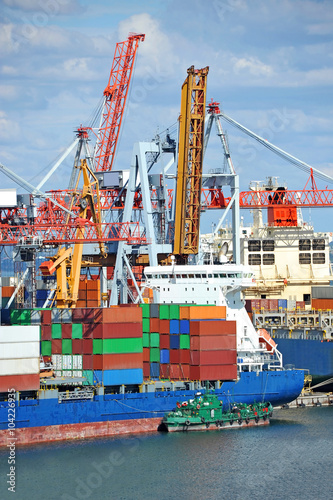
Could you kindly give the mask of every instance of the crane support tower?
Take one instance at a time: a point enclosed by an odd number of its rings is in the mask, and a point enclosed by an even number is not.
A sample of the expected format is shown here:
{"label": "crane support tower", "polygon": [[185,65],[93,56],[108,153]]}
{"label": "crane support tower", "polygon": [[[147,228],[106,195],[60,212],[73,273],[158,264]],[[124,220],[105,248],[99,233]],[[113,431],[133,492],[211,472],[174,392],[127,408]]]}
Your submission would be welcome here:
{"label": "crane support tower", "polygon": [[204,146],[204,131],[206,100],[206,86],[208,67],[196,70],[193,65],[187,70],[188,75],[182,87],[181,100],[181,107],[179,131],[179,144],[175,217],[174,254],[186,260],[189,254],[198,254],[201,201],[202,171]]}
{"label": "crane support tower", "polygon": [[104,91],[104,102],[99,133],[95,147],[95,162],[94,167],[96,172],[105,171],[111,171],[115,155],[116,147],[118,140],[132,73],[139,42],[145,39],[145,34],[130,34],[127,40],[116,44],[116,47],[108,84]]}

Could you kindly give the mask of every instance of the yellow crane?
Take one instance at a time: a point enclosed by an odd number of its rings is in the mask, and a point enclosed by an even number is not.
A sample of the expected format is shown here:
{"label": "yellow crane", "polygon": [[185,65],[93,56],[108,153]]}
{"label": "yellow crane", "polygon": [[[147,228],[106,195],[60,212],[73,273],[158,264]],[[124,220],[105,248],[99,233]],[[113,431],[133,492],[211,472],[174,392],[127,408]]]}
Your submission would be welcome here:
{"label": "yellow crane", "polygon": [[177,185],[175,215],[174,250],[174,254],[179,256],[180,260],[186,261],[189,254],[198,254],[199,245],[202,175],[206,97],[206,84],[209,67],[196,70],[192,66],[187,70],[188,75],[182,87],[179,133],[179,146],[177,176]]}
{"label": "yellow crane", "polygon": [[[56,291],[56,304],[58,308],[74,308],[78,299],[78,295],[81,267],[90,264],[82,260],[83,246],[85,234],[85,226],[88,221],[87,219],[88,209],[90,210],[90,216],[96,225],[98,234],[100,238],[99,243],[101,258],[107,258],[107,250],[102,240],[101,219],[101,209],[98,180],[84,159],[78,167],[79,172],[74,190],[73,189],[70,211],[72,211],[74,201],[78,199],[79,215],[77,222],[76,239],[82,240],[82,243],[76,243],[72,248],[61,247],[55,256],[40,265],[40,270],[44,276],[50,276],[56,271],[57,288]],[[81,175],[82,174],[83,180],[83,188],[79,192],[78,187]],[[68,224],[69,215],[66,222]]]}

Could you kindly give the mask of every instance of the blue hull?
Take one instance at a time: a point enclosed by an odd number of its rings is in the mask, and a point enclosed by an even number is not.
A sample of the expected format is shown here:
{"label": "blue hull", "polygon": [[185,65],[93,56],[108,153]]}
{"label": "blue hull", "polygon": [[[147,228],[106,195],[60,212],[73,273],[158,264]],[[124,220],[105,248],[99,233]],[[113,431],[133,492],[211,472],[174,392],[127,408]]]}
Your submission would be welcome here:
{"label": "blue hull", "polygon": [[[74,401],[58,403],[58,399],[21,400],[16,408],[15,423],[17,428],[26,428],[81,423],[111,421],[121,421],[137,419],[162,417],[164,413],[175,408],[177,401],[184,401],[194,396],[195,391],[184,391],[144,393],[130,393],[114,395],[95,396],[93,401]],[[273,371],[256,374],[255,372],[243,373],[238,382],[224,382],[221,388],[214,393],[222,400],[226,410],[230,403],[237,402],[250,404],[254,402],[269,401],[274,406],[282,405],[295,399],[300,393],[303,387],[305,373],[301,370],[288,370],[286,371]],[[8,427],[8,411],[7,402],[1,402],[0,407],[0,429],[5,431]]]}

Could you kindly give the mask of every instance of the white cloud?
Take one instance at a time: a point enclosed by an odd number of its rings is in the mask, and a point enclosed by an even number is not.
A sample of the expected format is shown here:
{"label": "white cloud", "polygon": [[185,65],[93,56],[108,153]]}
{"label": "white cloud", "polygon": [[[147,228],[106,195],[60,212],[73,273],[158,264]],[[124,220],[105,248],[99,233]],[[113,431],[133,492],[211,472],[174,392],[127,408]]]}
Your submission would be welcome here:
{"label": "white cloud", "polygon": [[16,87],[15,87],[12,85],[0,85],[0,97],[4,99],[11,99],[17,96],[17,92]]}
{"label": "white cloud", "polygon": [[260,61],[257,57],[239,58],[234,57],[233,61],[233,69],[236,74],[246,75],[246,73],[250,73],[252,75],[260,77],[269,77],[273,75],[273,71],[272,67]]}
{"label": "white cloud", "polygon": [[19,124],[16,122],[7,118],[7,114],[3,111],[0,111],[0,140],[5,141],[13,141],[17,142],[19,137],[20,129]]}

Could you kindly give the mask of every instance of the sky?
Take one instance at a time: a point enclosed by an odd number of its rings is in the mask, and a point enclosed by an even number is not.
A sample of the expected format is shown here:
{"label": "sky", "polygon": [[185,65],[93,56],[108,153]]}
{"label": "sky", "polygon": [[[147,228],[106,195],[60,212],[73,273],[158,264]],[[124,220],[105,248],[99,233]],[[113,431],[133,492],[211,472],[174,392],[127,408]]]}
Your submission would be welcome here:
{"label": "sky", "polygon": [[[274,144],[324,173],[333,176],[332,142],[333,117],[333,0],[121,0],[0,0],[0,162],[37,187],[57,158],[73,142],[78,125],[89,126],[103,95],[109,76],[116,44],[125,40],[130,32],[145,33],[145,41],[140,44],[116,158],[116,170],[129,169],[134,142],[151,139],[167,129],[176,134],[180,105],[181,87],[187,75],[187,68],[193,65],[198,69],[208,66],[207,102],[214,98],[226,114]],[[232,159],[240,179],[240,191],[248,190],[250,180],[265,181],[268,176],[277,176],[279,184],[286,183],[290,189],[303,189],[309,175],[270,152],[222,120],[223,129],[227,133]],[[316,231],[333,231],[331,208],[303,209],[303,219],[313,222]],[[43,187],[44,191],[68,187],[73,161],[70,156]],[[222,147],[216,135],[212,134],[205,158],[204,172],[223,166]],[[222,214],[210,212],[203,217],[203,231],[209,231]],[[0,172],[1,189],[16,187],[15,183]],[[332,184],[318,180],[317,187],[333,189]],[[241,212],[245,222],[253,220],[248,210]]]}

